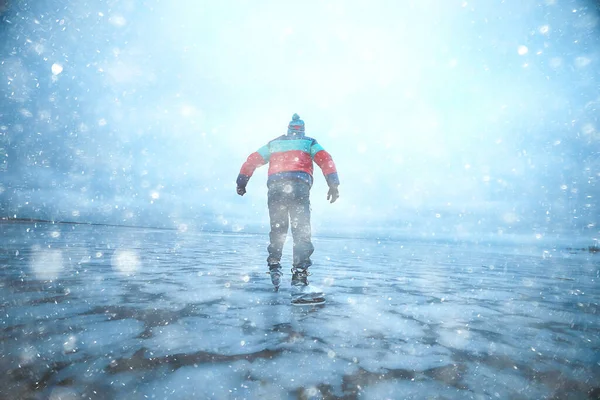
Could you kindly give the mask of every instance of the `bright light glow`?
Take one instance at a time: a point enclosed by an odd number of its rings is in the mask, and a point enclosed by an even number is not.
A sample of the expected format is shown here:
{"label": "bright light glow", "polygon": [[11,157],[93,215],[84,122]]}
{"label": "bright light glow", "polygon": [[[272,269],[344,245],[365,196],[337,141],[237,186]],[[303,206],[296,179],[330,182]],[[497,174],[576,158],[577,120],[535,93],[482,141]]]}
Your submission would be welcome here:
{"label": "bright light glow", "polygon": [[122,27],[126,25],[127,23],[126,19],[121,15],[116,14],[109,17],[109,23],[113,25],[118,27]]}
{"label": "bright light glow", "polygon": [[528,47],[523,45],[522,45],[518,47],[517,51],[519,55],[524,55],[528,53]]}
{"label": "bright light glow", "polygon": [[53,75],[58,75],[63,72],[63,66],[57,63],[53,63],[55,64],[52,64],[51,69]]}
{"label": "bright light glow", "polygon": [[181,115],[185,117],[191,116],[194,112],[194,107],[192,106],[186,105],[181,108]]}
{"label": "bright light glow", "polygon": [[48,281],[55,280],[60,277],[65,268],[65,263],[62,251],[57,249],[49,249],[37,247],[32,250],[32,258],[30,263],[30,267],[35,278]]}
{"label": "bright light glow", "polygon": [[114,270],[120,274],[127,276],[135,274],[141,266],[140,260],[138,255],[136,251],[124,249],[120,249],[115,252],[111,258],[111,264]]}

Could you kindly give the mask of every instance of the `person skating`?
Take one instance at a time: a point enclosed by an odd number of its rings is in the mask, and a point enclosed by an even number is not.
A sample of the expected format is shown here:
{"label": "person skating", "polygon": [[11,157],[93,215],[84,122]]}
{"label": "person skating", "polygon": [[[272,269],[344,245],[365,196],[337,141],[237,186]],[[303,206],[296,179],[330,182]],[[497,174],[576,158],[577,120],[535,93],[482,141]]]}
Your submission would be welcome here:
{"label": "person skating", "polygon": [[292,286],[308,286],[308,268],[312,265],[311,256],[314,250],[311,238],[311,225],[310,192],[313,182],[313,161],[321,168],[329,188],[326,199],[333,203],[339,198],[339,178],[335,164],[331,156],[315,139],[305,136],[305,124],[298,114],[294,114],[288,126],[287,133],[278,137],[251,154],[243,164],[236,181],[238,194],[242,196],[246,193],[246,186],[255,169],[268,163],[269,167],[267,184],[268,190],[268,207],[270,219],[270,241],[267,262],[273,285],[278,288],[281,282],[282,270],[280,263],[288,229],[290,225],[293,238],[293,253]]}

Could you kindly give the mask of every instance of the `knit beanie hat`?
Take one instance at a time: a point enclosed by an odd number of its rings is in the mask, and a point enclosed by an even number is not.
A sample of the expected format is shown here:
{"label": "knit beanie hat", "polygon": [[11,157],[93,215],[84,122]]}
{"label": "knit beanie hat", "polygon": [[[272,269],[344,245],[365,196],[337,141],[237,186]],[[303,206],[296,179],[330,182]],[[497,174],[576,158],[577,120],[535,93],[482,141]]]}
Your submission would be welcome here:
{"label": "knit beanie hat", "polygon": [[292,120],[289,124],[288,126],[288,130],[287,134],[290,135],[294,135],[303,136],[305,132],[305,130],[304,121],[300,119],[299,115],[295,113],[292,118]]}

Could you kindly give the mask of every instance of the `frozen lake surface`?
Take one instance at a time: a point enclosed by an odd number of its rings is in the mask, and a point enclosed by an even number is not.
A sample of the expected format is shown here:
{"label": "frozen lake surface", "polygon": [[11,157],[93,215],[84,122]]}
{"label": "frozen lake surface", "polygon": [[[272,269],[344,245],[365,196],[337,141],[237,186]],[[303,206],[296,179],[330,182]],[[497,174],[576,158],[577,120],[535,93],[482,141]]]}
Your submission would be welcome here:
{"label": "frozen lake surface", "polygon": [[[359,239],[316,238],[311,281],[326,290],[328,302],[323,306],[297,308],[289,305],[289,269],[281,291],[274,293],[265,267],[267,235],[200,233],[96,226],[1,223],[0,272],[0,398],[22,399],[247,399],[392,398],[487,399],[598,398],[600,394],[600,254],[538,247],[493,247],[468,244],[435,245],[426,243]],[[289,243],[283,255],[290,264]]]}

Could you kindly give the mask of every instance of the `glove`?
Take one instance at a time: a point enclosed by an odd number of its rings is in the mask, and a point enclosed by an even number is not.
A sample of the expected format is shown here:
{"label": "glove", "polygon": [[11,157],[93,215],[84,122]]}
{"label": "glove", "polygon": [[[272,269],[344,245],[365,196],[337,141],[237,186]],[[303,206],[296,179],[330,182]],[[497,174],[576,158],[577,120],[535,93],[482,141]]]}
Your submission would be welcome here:
{"label": "glove", "polygon": [[246,192],[246,186],[250,178],[249,176],[240,173],[237,178],[236,180],[237,190],[237,194],[241,196],[243,196]]}
{"label": "glove", "polygon": [[337,187],[332,187],[334,186],[330,187],[328,192],[327,195],[327,200],[330,200],[330,203],[334,203],[339,197],[339,191]]}

